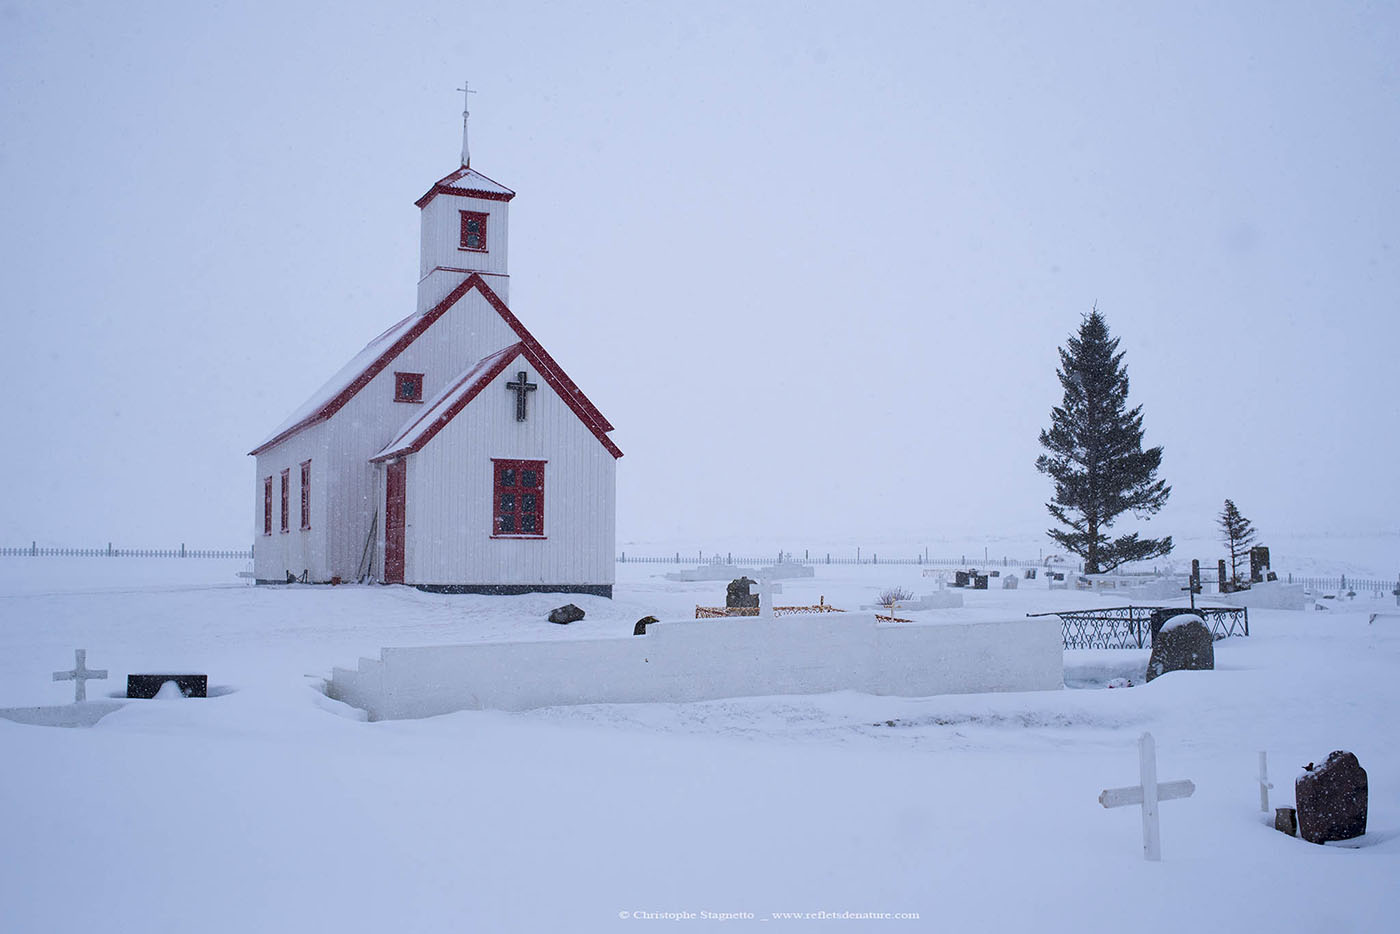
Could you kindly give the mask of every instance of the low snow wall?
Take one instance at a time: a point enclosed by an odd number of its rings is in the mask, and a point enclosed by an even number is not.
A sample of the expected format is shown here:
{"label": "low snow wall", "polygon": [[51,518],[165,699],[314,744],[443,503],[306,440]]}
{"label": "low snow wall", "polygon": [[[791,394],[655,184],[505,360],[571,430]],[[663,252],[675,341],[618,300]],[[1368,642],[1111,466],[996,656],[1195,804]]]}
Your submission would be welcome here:
{"label": "low snow wall", "polygon": [[917,696],[958,693],[1060,689],[1064,679],[1060,621],[1054,617],[978,623],[879,623],[871,613],[779,617],[768,621],[741,617],[651,624],[646,635],[611,639],[384,648],[378,661],[363,659],[358,671],[337,668],[327,690],[333,698],[366,710],[374,720],[418,718],[467,709],[522,710],[548,706],[605,703],[686,702],[732,697],[822,693],[849,689],[878,695]]}
{"label": "low snow wall", "polygon": [[1250,589],[1219,595],[1219,600],[1235,605],[1249,608],[1291,610],[1305,610],[1310,608],[1314,601],[1312,597],[1306,594],[1303,584],[1287,584],[1280,582],[1254,583]]}

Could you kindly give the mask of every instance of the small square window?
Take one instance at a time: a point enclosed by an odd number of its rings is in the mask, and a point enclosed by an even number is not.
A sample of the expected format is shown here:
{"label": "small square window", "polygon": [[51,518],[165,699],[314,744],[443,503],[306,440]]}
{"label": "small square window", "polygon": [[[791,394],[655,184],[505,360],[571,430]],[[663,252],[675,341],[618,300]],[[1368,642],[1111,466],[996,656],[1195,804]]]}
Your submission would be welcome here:
{"label": "small square window", "polygon": [[423,374],[419,373],[395,372],[395,394],[394,401],[399,402],[422,402]]}
{"label": "small square window", "polygon": [[487,250],[487,226],[488,214],[479,212],[460,211],[461,220],[459,249],[484,252]]}

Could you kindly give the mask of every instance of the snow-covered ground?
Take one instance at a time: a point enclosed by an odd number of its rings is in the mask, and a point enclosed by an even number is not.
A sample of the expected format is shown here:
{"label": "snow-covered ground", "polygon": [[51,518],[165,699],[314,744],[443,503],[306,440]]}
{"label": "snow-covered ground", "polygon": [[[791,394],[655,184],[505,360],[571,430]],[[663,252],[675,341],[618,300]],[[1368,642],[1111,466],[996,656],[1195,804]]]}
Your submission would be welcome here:
{"label": "snow-covered ground", "polygon": [[[122,695],[127,672],[206,671],[214,698],[130,702],[89,729],[34,728],[0,720],[0,790],[8,815],[0,846],[0,930],[267,931],[622,931],[651,920],[635,913],[753,913],[753,925],[778,913],[918,913],[919,920],[843,920],[841,930],[1388,931],[1400,911],[1399,617],[1367,621],[1373,611],[1397,612],[1393,598],[1341,601],[1327,612],[1250,611],[1251,637],[1217,643],[1217,671],[1175,673],[1132,689],[1094,689],[1114,677],[1140,678],[1147,652],[1066,652],[1066,681],[1084,688],[1029,694],[894,698],[851,694],[739,699],[698,704],[555,708],[520,714],[466,712],[420,721],[363,723],[317,690],[331,669],[388,646],[484,640],[627,637],[639,616],[690,617],[696,604],[722,604],[724,582],[668,583],[660,566],[620,565],[617,599],[573,598],[589,615],[567,628],[543,620],[566,597],[438,597],[396,587],[252,587],[235,577],[239,561],[0,559],[0,707],[60,703],[72,698],[72,684],[49,681],[82,648],[112,679],[88,684],[92,700]],[[1370,832],[1362,849],[1311,846],[1272,831],[1257,807],[1256,751],[1269,751],[1279,804],[1290,804],[1297,768],[1341,747],[1355,752],[1370,775]],[[1143,861],[1137,809],[1103,810],[1099,790],[1136,783],[1136,739],[1146,729],[1157,737],[1160,779],[1193,779],[1196,796],[1162,804],[1163,863]],[[780,603],[826,602],[854,609],[890,585],[929,590],[916,566],[818,566],[815,579],[787,581]],[[1022,584],[1016,591],[966,592],[966,607],[928,618],[972,619],[1120,603],[1122,599]],[[1389,554],[1346,561],[1343,568],[1385,570]]]}

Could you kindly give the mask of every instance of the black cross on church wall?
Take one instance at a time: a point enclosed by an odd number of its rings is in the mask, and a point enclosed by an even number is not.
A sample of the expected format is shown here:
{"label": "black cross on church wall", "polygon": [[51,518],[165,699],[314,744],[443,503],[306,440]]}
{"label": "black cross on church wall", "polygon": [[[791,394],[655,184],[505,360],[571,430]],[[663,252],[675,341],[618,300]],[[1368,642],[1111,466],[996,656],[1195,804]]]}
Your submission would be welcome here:
{"label": "black cross on church wall", "polygon": [[519,371],[516,381],[507,383],[506,388],[516,393],[516,420],[523,422],[527,417],[527,393],[538,390],[536,384],[527,382],[527,371]]}

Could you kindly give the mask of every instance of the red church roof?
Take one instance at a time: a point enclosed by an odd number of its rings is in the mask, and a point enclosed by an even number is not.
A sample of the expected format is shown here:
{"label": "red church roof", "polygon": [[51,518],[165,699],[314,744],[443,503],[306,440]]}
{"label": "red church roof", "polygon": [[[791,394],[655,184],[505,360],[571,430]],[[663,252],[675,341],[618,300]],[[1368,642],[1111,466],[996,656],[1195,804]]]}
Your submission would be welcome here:
{"label": "red church roof", "polygon": [[433,308],[421,315],[412,315],[398,322],[373,340],[249,454],[257,455],[310,426],[329,419],[469,291],[476,289],[517,335],[536,369],[617,457],[622,453],[603,434],[614,430],[612,426],[479,275],[473,273]]}

